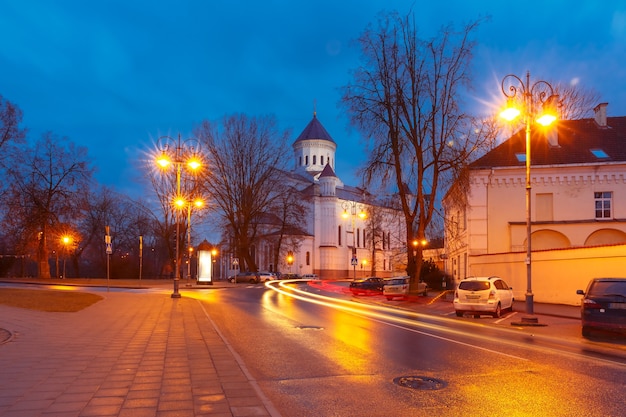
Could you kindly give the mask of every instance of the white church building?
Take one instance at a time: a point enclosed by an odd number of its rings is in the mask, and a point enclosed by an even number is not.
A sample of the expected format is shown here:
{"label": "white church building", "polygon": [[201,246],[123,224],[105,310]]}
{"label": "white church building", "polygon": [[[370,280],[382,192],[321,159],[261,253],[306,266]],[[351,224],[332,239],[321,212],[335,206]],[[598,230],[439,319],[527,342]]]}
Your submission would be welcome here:
{"label": "white church building", "polygon": [[303,196],[302,201],[309,205],[308,216],[293,228],[300,234],[292,237],[299,242],[291,248],[283,246],[280,253],[288,251],[291,256],[288,263],[287,256],[282,256],[278,266],[271,264],[275,250],[272,242],[261,239],[256,243],[254,254],[259,269],[304,275],[315,274],[321,279],[360,278],[371,276],[388,277],[406,274],[406,236],[403,219],[400,212],[385,205],[364,189],[344,184],[335,172],[337,144],[315,115],[292,145],[294,162],[293,169],[284,176]]}

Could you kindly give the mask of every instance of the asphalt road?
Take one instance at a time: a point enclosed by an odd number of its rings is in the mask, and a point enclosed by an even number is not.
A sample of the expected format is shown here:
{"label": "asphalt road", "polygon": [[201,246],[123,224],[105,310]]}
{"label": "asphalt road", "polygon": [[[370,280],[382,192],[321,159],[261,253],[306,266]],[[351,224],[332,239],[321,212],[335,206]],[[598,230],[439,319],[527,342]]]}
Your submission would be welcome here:
{"label": "asphalt road", "polygon": [[211,317],[246,365],[263,390],[282,415],[315,416],[365,415],[370,416],[409,415],[413,416],[496,415],[500,414],[565,416],[626,415],[626,404],[620,400],[626,384],[626,352],[621,345],[589,342],[573,335],[561,338],[548,326],[541,329],[523,330],[490,319],[480,320],[405,312],[399,314],[376,309],[375,299],[334,309],[321,298],[311,303],[257,286],[241,286],[236,289],[209,291],[199,295]]}

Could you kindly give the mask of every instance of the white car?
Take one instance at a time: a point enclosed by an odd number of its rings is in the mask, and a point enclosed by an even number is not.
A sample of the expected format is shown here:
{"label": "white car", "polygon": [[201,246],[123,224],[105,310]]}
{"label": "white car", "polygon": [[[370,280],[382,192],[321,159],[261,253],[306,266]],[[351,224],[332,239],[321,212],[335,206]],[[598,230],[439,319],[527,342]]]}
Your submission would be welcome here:
{"label": "white car", "polygon": [[267,281],[277,280],[278,279],[275,273],[271,272],[263,271],[261,271],[257,273],[257,274],[259,281],[259,282],[263,283]]}
{"label": "white car", "polygon": [[514,299],[512,288],[508,286],[504,280],[496,276],[488,277],[469,277],[460,281],[456,289],[453,303],[457,316],[461,317],[466,313],[476,315],[485,314],[489,314],[496,318],[501,316],[502,312],[506,310],[512,311]]}
{"label": "white car", "polygon": [[[383,295],[389,300],[396,298],[406,299],[408,298],[410,283],[410,277],[406,276],[401,277],[397,277],[385,279],[385,283],[383,289]],[[417,285],[417,292],[425,296],[427,295],[428,288],[425,282],[420,281]]]}

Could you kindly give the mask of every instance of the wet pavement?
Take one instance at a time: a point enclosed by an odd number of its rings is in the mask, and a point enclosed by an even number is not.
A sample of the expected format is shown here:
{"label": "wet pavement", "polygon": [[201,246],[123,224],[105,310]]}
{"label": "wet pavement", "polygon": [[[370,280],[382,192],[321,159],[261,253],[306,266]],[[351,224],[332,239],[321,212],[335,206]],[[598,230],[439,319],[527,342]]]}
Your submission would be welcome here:
{"label": "wet pavement", "polygon": [[[0,415],[7,417],[155,416],[280,416],[263,394],[243,363],[214,325],[202,302],[192,297],[171,298],[172,281],[72,280],[19,281],[13,280],[1,285],[19,285],[89,286],[104,299],[76,313],[53,313],[29,310],[0,305]],[[541,304],[535,303],[535,312],[542,322],[552,323],[550,333],[567,323],[567,337],[579,337],[579,307]],[[449,314],[451,306],[445,295],[432,294],[406,301],[366,300],[418,311],[429,311],[434,314]],[[238,285],[223,281],[211,286],[199,286],[182,280],[179,289],[232,287]],[[522,303],[513,310],[523,309]]]}

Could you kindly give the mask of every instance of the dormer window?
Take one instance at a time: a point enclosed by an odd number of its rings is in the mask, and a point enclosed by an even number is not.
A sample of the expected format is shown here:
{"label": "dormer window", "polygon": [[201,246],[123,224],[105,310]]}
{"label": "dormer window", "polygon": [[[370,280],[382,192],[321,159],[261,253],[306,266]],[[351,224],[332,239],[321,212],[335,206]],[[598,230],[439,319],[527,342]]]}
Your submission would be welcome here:
{"label": "dormer window", "polygon": [[608,159],[609,157],[609,156],[606,152],[601,149],[590,149],[591,152],[596,158],[601,159]]}
{"label": "dormer window", "polygon": [[515,155],[519,163],[520,162],[525,162],[526,160],[526,154],[524,153],[516,153]]}

